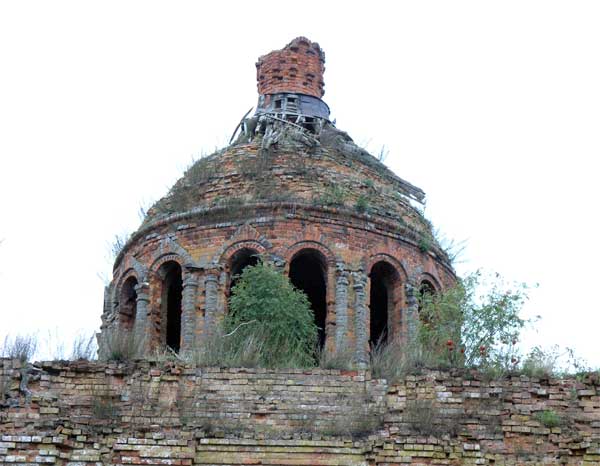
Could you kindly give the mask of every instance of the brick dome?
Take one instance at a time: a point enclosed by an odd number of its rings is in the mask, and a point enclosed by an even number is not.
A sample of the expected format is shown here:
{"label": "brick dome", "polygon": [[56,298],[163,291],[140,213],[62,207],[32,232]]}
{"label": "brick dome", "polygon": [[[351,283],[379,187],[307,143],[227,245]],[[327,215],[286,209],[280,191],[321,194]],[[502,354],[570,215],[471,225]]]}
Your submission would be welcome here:
{"label": "brick dome", "polygon": [[[351,348],[360,362],[366,361],[369,345],[381,338],[410,339],[418,319],[418,295],[423,290],[436,292],[456,282],[449,259],[434,241],[430,225],[411,204],[424,201],[424,192],[390,172],[380,161],[356,145],[346,133],[337,129],[319,109],[323,92],[312,92],[305,101],[294,87],[270,88],[259,83],[259,90],[277,91],[283,100],[297,98],[296,105],[266,103],[261,93],[256,113],[243,121],[236,139],[229,146],[193,164],[167,194],[150,209],[141,227],[133,234],[115,261],[113,281],[107,289],[103,314],[102,336],[118,328],[144,335],[148,350],[168,346],[177,351],[190,351],[212,332],[226,310],[232,282],[245,266],[255,263],[258,253],[289,275],[293,284],[307,293],[320,331],[320,342],[329,351]],[[281,50],[260,58],[257,66],[260,74],[274,58],[315,51],[303,66],[313,69],[314,62],[324,68],[324,56],[318,45],[300,37]]]}

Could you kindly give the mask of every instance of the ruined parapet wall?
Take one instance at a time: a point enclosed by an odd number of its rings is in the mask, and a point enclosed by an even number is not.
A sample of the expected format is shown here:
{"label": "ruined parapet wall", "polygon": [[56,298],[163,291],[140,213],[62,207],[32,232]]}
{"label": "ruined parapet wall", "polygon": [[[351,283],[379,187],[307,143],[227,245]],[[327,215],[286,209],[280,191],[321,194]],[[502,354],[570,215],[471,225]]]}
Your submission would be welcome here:
{"label": "ruined parapet wall", "polygon": [[[350,465],[429,464],[527,465],[562,464],[591,466],[600,464],[600,388],[597,376],[581,380],[531,379],[524,376],[489,382],[474,373],[431,372],[410,377],[390,387],[384,380],[373,380],[366,371],[348,372],[318,370],[202,369],[170,363],[109,364],[91,363],[40,363],[27,384],[21,384],[22,367],[18,361],[2,360],[0,370],[5,394],[0,412],[0,464],[180,464],[295,464]],[[544,426],[543,413],[552,412],[558,425]]]}
{"label": "ruined parapet wall", "polygon": [[324,96],[324,82],[323,78],[325,58],[324,53],[318,45],[303,37],[298,37],[281,50],[274,51],[259,58],[256,64],[257,72],[257,81],[258,91],[260,95],[283,93],[287,92],[304,94],[320,98]]}

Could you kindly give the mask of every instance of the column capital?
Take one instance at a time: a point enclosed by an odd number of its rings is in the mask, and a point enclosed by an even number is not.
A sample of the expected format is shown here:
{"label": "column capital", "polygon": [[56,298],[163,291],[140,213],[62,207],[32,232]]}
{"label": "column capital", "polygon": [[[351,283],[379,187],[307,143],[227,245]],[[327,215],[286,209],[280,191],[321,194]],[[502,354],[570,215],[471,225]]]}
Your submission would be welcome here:
{"label": "column capital", "polygon": [[199,285],[199,278],[197,273],[188,273],[184,276],[183,283],[183,287],[198,287]]}

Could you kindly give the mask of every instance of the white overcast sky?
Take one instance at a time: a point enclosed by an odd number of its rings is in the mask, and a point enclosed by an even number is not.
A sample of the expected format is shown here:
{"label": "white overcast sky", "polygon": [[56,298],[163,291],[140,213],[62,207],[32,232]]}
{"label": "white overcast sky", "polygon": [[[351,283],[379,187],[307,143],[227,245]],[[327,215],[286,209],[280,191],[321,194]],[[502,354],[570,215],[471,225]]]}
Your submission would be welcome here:
{"label": "white overcast sky", "polygon": [[526,344],[572,346],[594,366],[600,366],[599,227],[597,166],[600,150],[600,3],[593,1],[503,1],[320,2],[78,1],[0,1],[0,241],[0,335],[33,332],[65,336],[99,327],[104,283],[97,275],[110,273],[106,247],[116,233],[131,232],[139,226],[138,209],[163,195],[192,158],[224,145],[241,117],[256,101],[255,60],[301,34],[320,43],[326,54],[325,97],[339,128],[375,152],[384,145],[390,150],[386,163],[399,175],[427,192],[426,215],[449,236],[468,243],[459,272],[485,267],[512,280],[539,283],[524,312],[543,316],[536,331],[526,334]]}

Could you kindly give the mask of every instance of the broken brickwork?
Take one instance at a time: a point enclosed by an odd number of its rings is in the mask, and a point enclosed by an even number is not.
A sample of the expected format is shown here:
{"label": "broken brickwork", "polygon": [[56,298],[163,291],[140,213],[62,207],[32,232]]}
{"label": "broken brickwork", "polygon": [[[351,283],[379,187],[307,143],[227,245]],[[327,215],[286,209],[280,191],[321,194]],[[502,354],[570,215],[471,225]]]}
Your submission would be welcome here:
{"label": "broken brickwork", "polygon": [[305,94],[320,98],[324,95],[324,86],[325,56],[318,44],[314,43],[303,37],[295,39],[282,49],[270,53],[259,58],[256,64],[257,72],[257,85],[259,94],[263,95],[287,92]]}
{"label": "broken brickwork", "polygon": [[[2,359],[0,365],[0,464],[86,466],[133,464],[158,465],[230,465],[253,464],[390,466],[394,465],[565,465],[592,466],[600,464],[600,383],[596,374],[576,379],[543,379],[515,376],[492,381],[473,371],[427,371],[393,384],[372,377],[369,371],[232,369],[202,368],[170,362],[160,363],[145,361],[127,364],[85,362],[45,362],[25,366],[17,360]],[[543,417],[548,412],[553,413],[551,426]]]}

